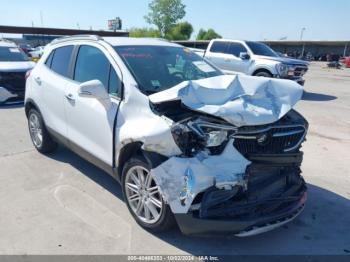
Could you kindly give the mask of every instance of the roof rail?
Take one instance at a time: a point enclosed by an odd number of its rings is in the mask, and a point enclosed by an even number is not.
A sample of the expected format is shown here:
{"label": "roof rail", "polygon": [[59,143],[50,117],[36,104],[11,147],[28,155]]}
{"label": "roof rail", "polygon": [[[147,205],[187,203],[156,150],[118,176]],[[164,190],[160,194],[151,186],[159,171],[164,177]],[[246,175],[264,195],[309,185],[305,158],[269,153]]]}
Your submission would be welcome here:
{"label": "roof rail", "polygon": [[67,36],[58,38],[53,40],[50,44],[55,44],[68,41],[77,40],[87,40],[98,41],[103,39],[100,36],[96,35],[74,35],[72,36]]}

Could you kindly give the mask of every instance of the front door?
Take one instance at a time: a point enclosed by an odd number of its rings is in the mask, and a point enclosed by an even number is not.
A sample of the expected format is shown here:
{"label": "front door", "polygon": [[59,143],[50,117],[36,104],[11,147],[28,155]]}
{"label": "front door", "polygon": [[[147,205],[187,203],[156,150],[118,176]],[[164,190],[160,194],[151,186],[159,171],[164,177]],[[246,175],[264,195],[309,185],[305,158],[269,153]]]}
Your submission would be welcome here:
{"label": "front door", "polygon": [[230,58],[225,60],[226,64],[225,67],[228,69],[225,69],[231,71],[240,72],[246,74],[248,73],[249,64],[251,63],[251,60],[243,60],[240,56],[241,53],[246,53],[248,52],[246,48],[240,43],[236,42],[231,42],[229,45],[228,50],[228,54],[232,56]]}
{"label": "front door", "polygon": [[[120,88],[121,90],[120,72],[117,72],[108,53],[97,45],[81,45],[78,50],[75,64],[73,81],[67,85],[65,97],[65,107],[67,122],[67,135],[72,147],[78,150],[82,150],[81,154],[94,157],[111,167],[113,166],[113,135],[115,122],[120,100]],[[110,94],[110,98],[104,101],[99,100],[93,97],[79,95],[79,88],[81,83],[86,82],[92,80],[100,80]]]}

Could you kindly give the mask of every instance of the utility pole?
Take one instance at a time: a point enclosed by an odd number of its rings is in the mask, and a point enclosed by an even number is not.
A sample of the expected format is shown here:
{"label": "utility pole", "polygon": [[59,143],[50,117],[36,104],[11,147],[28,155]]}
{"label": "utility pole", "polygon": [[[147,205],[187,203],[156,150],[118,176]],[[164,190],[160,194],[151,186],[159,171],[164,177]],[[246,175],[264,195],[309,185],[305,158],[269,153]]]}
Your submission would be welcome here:
{"label": "utility pole", "polygon": [[304,32],[306,29],[304,26],[301,30],[300,41],[302,41]]}
{"label": "utility pole", "polygon": [[[301,30],[300,41],[304,40],[303,39],[304,32],[306,29],[304,26]],[[301,58],[305,57],[304,56],[305,49],[305,45],[306,44],[302,43],[302,47]]]}
{"label": "utility pole", "polygon": [[41,10],[40,12],[40,17],[41,23],[41,27],[45,27],[44,26],[43,14]]}
{"label": "utility pole", "polygon": [[345,57],[347,52],[348,44],[347,42],[345,45],[345,46],[343,54],[343,57]]}

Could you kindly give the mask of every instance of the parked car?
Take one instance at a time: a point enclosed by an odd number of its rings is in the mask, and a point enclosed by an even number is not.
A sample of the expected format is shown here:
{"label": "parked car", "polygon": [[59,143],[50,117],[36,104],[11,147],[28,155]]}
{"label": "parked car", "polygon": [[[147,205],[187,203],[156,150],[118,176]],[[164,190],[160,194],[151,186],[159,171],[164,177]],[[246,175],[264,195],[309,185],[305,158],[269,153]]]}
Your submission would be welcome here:
{"label": "parked car", "polygon": [[342,57],[340,60],[341,63],[344,64],[345,67],[350,68],[350,56],[346,57]]}
{"label": "parked car", "polygon": [[327,63],[327,65],[330,69],[331,68],[341,69],[343,65],[340,61],[334,61]]}
{"label": "parked car", "polygon": [[184,234],[220,233],[247,236],[265,232],[291,221],[302,212],[306,199],[306,186],[300,170],[303,155],[300,149],[308,128],[308,122],[292,108],[302,98],[303,88],[295,82],[277,79],[258,78],[244,75],[227,75],[198,55],[179,45],[155,39],[141,39],[113,37],[102,38],[95,36],[76,36],[56,40],[47,46],[43,56],[28,77],[25,102],[25,112],[27,116],[30,136],[35,147],[41,153],[52,152],[61,143],[107,172],[121,183],[126,204],[134,219],[143,227],[152,231],[162,231],[171,227],[176,221]]}
{"label": "parked car", "polygon": [[211,41],[207,49],[204,54],[205,58],[210,61],[224,71],[230,74],[240,72],[248,75],[275,78],[289,79],[295,81],[303,86],[305,81],[303,78],[304,74],[308,71],[308,62],[287,57],[283,57],[279,55],[273,50],[265,44],[258,42],[222,39],[217,39]]}
{"label": "parked car", "polygon": [[45,46],[39,46],[35,48],[31,51],[29,51],[29,55],[33,58],[40,58],[42,55],[44,51]]}
{"label": "parked car", "polygon": [[29,52],[33,51],[34,49],[31,45],[27,44],[19,44],[19,48],[27,55],[29,55]]}
{"label": "parked car", "polygon": [[23,51],[17,47],[15,43],[8,41],[4,40],[0,40],[0,104],[18,102],[24,100],[25,86],[25,78],[26,72],[34,67],[35,63],[31,62]]}

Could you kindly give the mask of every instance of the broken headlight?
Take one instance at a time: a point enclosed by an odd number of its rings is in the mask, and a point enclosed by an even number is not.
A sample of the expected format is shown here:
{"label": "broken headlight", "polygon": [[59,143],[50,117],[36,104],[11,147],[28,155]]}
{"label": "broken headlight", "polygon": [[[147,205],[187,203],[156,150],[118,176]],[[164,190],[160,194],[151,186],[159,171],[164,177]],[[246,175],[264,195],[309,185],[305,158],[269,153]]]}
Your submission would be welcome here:
{"label": "broken headlight", "polygon": [[222,130],[216,130],[212,131],[211,130],[208,134],[207,132],[206,142],[206,146],[209,147],[215,147],[220,146],[226,139],[227,141],[228,133],[229,132]]}
{"label": "broken headlight", "polygon": [[179,147],[186,156],[192,156],[196,155],[200,151],[207,150],[211,154],[215,155],[221,153],[225,147],[228,141],[231,134],[238,130],[234,127],[229,125],[209,122],[200,118],[194,120],[191,118],[182,121],[176,124],[172,128],[172,133],[175,141]]}

